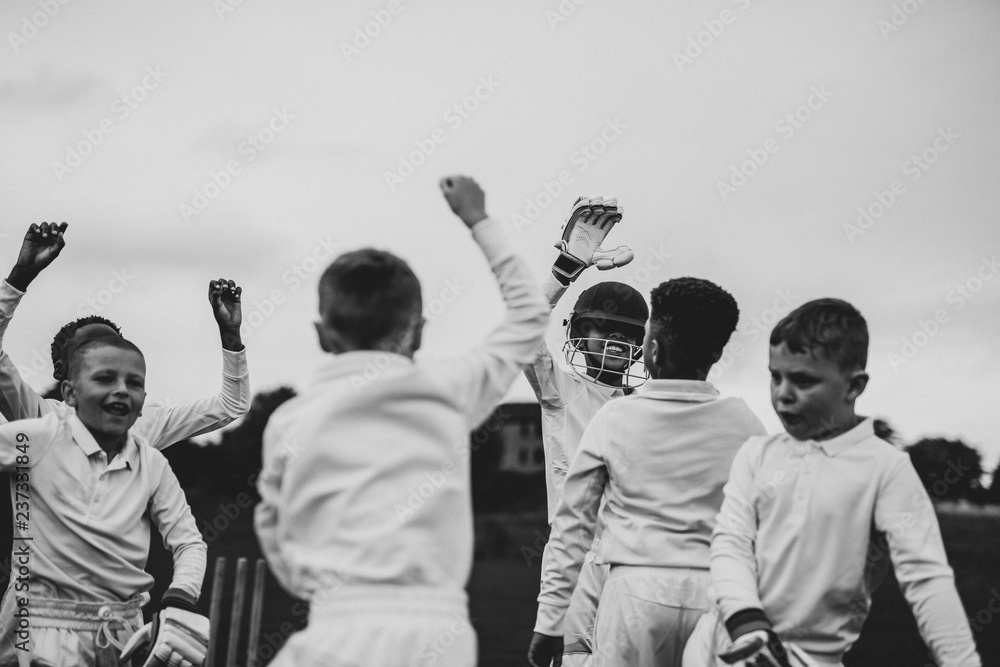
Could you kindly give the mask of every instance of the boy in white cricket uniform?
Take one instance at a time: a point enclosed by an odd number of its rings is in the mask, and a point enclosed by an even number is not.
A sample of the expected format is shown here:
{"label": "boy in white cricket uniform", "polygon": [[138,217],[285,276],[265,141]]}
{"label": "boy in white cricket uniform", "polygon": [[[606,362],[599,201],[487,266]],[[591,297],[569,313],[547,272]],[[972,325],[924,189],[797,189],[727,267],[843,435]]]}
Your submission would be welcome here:
{"label": "boy in white cricket uniform", "polygon": [[[543,342],[534,361],[524,371],[541,407],[543,446],[545,458],[549,525],[553,520],[567,471],[585,428],[599,408],[645,381],[645,372],[638,363],[648,308],[642,296],[630,286],[616,282],[604,282],[583,290],[567,320],[566,358],[572,370],[567,370],[555,362],[547,344]],[[632,252],[623,246],[609,252],[600,249],[600,243],[621,218],[622,212],[615,199],[581,198],[575,202],[564,230],[561,255],[542,286],[551,308],[555,306],[570,284],[584,269],[593,264],[604,270],[627,264]],[[564,653],[567,667],[583,665],[592,652],[592,634],[597,601],[604,578],[604,566],[593,561],[593,548],[584,565],[565,620],[564,636],[552,637],[536,632],[529,647],[529,661],[542,661],[547,665],[552,656]],[[578,234],[594,235],[585,243],[574,243]],[[547,546],[542,566],[552,554]],[[579,270],[572,270],[574,259]]]}
{"label": "boy in white cricket uniform", "polygon": [[[223,349],[223,381],[221,391],[215,396],[178,406],[146,405],[130,431],[157,449],[163,449],[181,440],[221,428],[246,413],[250,405],[250,390],[245,349],[240,337],[242,289],[230,280],[210,281],[208,295],[219,330]],[[42,417],[54,412],[64,418],[73,414],[74,410],[62,401],[43,398],[23,380],[15,364],[3,350],[3,338],[16,308],[31,282],[58,256],[65,245],[64,235],[68,224],[43,223],[31,225],[25,235],[17,260],[6,281],[0,282],[0,414],[10,421]],[[117,325],[99,316],[90,316],[65,325],[52,342],[53,374],[58,383],[66,380],[67,357],[83,342],[107,335],[121,335]],[[0,667],[8,667],[16,663],[11,626],[1,625],[0,633]],[[5,597],[9,595],[15,579],[11,577]],[[5,618],[0,621],[10,623],[13,619]]]}
{"label": "boy in white cricket uniform", "polygon": [[[180,440],[221,428],[245,414],[250,407],[250,391],[245,349],[240,336],[241,315],[240,296],[243,290],[230,280],[220,279],[209,283],[209,298],[219,330],[223,351],[223,379],[221,391],[215,396],[179,406],[146,405],[132,432],[144,438],[155,448],[162,449]],[[31,225],[25,236],[19,256],[6,281],[0,282],[0,413],[9,421],[46,416],[50,411],[73,412],[61,401],[43,398],[24,381],[16,366],[2,348],[4,335],[16,308],[31,282],[59,255],[65,244],[64,235],[67,224],[44,223]],[[52,344],[53,375],[58,383],[65,379],[66,355],[86,340],[108,335],[121,335],[117,325],[99,316],[90,316],[65,325],[56,336]]]}
{"label": "boy in white cricket uniform", "polygon": [[611,568],[598,605],[591,666],[679,665],[683,647],[698,618],[708,609],[708,546],[728,468],[739,446],[750,436],[765,433],[759,421],[742,399],[721,397],[706,377],[738,323],[738,309],[731,295],[709,281],[683,277],[662,284],[652,291],[652,312],[647,326],[643,356],[651,377],[635,394],[607,403],[588,425],[568,474],[550,540],[554,556],[547,565],[536,627],[546,628],[545,634],[558,635],[575,581],[591,541],[603,497],[604,532],[597,556]]}
{"label": "boy in white cricket uniform", "polygon": [[174,474],[162,454],[129,432],[144,402],[145,363],[137,347],[116,335],[86,342],[72,353],[62,389],[72,413],[56,410],[41,418],[0,425],[0,470],[14,474],[16,532],[14,594],[6,596],[1,614],[15,619],[15,646],[20,664],[68,667],[119,665],[121,647],[142,625],[141,607],[147,603],[154,579],[144,571],[150,543],[150,523],[154,523],[174,556],[174,576],[157,613],[155,649],[163,659],[175,652],[162,644],[167,635],[185,636],[178,653],[193,663],[205,654],[197,648],[207,641],[208,620],[193,613],[203,579],[207,549]]}
{"label": "boy in white cricket uniform", "polygon": [[869,610],[873,585],[872,540],[880,535],[885,541],[899,582],[936,663],[944,667],[979,667],[980,662],[942,543],[934,509],[907,456],[874,435],[872,420],[855,415],[855,401],[867,385],[868,330],[863,316],[846,301],[823,298],[802,305],[777,324],[770,337],[771,402],[787,432],[749,440],[735,458],[711,547],[713,591],[718,610],[705,616],[690,643],[684,665],[695,667],[724,664],[714,656],[721,652],[727,664],[743,659],[746,665],[838,665],[857,638]]}
{"label": "boy in white cricket uniform", "polygon": [[333,262],[320,280],[320,321],[316,324],[322,348],[333,355],[321,365],[310,388],[275,411],[266,429],[255,526],[263,551],[277,579],[290,593],[311,602],[308,628],[291,637],[272,663],[276,667],[346,665],[471,667],[476,661],[476,639],[468,618],[465,588],[471,567],[473,539],[469,477],[469,432],[487,417],[542,342],[549,310],[524,261],[512,252],[498,223],[486,217],[483,191],[470,178],[443,178],[441,187],[451,208],[472,231],[499,283],[508,310],[503,321],[472,351],[437,364],[414,363],[412,355],[419,348],[423,322],[419,281],[404,261],[388,253],[369,249],[347,253]]}

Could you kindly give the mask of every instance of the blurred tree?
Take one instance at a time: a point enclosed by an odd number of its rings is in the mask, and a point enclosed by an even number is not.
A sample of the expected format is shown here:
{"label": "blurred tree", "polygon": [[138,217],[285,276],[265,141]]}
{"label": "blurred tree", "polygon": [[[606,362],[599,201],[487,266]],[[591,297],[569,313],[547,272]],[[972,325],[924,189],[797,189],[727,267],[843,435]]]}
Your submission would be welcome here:
{"label": "blurred tree", "polygon": [[998,463],[997,468],[993,471],[992,481],[987,493],[985,495],[985,502],[987,503],[1000,505],[1000,463]]}
{"label": "blurred tree", "polygon": [[983,473],[981,455],[976,449],[958,440],[949,440],[942,438],[924,438],[906,449],[923,484],[933,500],[979,500],[981,491],[981,480]]}

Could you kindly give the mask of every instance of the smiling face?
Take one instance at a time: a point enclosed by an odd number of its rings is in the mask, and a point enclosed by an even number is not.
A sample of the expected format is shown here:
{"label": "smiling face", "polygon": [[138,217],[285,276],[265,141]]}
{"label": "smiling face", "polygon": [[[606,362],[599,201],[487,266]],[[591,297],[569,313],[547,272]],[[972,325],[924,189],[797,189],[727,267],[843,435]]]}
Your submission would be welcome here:
{"label": "smiling face", "polygon": [[614,329],[609,326],[600,326],[593,322],[587,321],[581,321],[580,326],[582,341],[580,342],[581,348],[586,354],[588,365],[593,374],[600,374],[601,370],[606,370],[620,373],[626,370],[634,361],[632,357],[635,348],[630,346],[638,345],[641,341],[633,334],[626,333],[620,329]]}
{"label": "smiling face", "polygon": [[142,355],[136,351],[94,344],[81,351],[82,358],[72,366],[70,379],[63,381],[63,391],[67,404],[75,408],[77,415],[105,451],[114,451],[124,445],[128,429],[132,427],[139,415],[145,398],[145,364]]}
{"label": "smiling face", "polygon": [[797,440],[827,440],[855,426],[859,420],[854,411],[855,400],[864,390],[869,376],[861,370],[845,371],[834,362],[812,351],[792,352],[785,342],[770,348],[771,402],[787,433]]}

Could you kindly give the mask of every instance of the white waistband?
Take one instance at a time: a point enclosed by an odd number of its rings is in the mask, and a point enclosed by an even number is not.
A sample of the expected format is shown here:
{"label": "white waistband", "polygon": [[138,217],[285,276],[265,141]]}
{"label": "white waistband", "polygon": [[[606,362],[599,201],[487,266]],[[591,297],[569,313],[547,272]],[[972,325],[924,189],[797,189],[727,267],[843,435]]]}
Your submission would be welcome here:
{"label": "white waistband", "polygon": [[468,613],[468,604],[466,591],[427,586],[405,585],[345,585],[328,592],[316,595],[310,600],[310,614],[337,615],[368,611],[414,613],[430,613],[454,615],[466,617]]}

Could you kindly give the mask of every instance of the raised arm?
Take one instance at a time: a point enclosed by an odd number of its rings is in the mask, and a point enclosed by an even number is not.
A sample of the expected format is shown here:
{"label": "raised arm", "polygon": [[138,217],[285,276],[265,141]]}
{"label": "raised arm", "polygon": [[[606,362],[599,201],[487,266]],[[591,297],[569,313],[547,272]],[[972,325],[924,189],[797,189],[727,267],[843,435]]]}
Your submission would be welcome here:
{"label": "raised arm", "polygon": [[532,664],[547,667],[552,657],[549,653],[553,648],[559,648],[559,642],[553,643],[546,638],[562,637],[564,617],[586,555],[592,545],[597,522],[597,516],[608,479],[608,471],[604,455],[604,444],[607,440],[607,410],[605,405],[595,416],[584,432],[578,450],[567,475],[548,542],[543,553],[541,581],[534,637],[529,652],[529,660]]}
{"label": "raised arm", "polygon": [[19,302],[30,284],[60,253],[65,244],[64,234],[68,226],[65,222],[59,224],[44,222],[30,225],[22,242],[18,257],[5,282],[0,285],[0,413],[9,421],[41,417],[52,410],[47,401],[25,382],[17,367],[4,350],[3,341],[7,327]]}
{"label": "raised arm", "polygon": [[230,279],[210,280],[208,296],[219,331],[223,349],[223,378],[221,390],[216,395],[180,406],[146,406],[133,431],[147,440],[156,449],[163,449],[183,439],[214,431],[225,426],[246,413],[250,406],[250,389],[245,348],[240,337],[242,288]]}
{"label": "raised arm", "polygon": [[471,178],[456,176],[442,179],[441,188],[452,210],[467,225],[486,257],[499,285],[507,310],[503,320],[482,343],[467,354],[454,358],[442,365],[440,372],[443,381],[453,388],[455,394],[465,405],[470,430],[484,420],[503,397],[522,368],[534,358],[539,346],[543,341],[549,314],[549,309],[524,260],[513,252],[498,222],[488,218],[485,209],[485,194]]}
{"label": "raised arm", "polygon": [[875,508],[875,525],[887,537],[890,554],[899,584],[914,614],[922,637],[940,667],[980,667],[981,663],[963,607],[955,587],[953,572],[948,562],[933,506],[908,458],[900,455],[899,460],[880,485]]}

